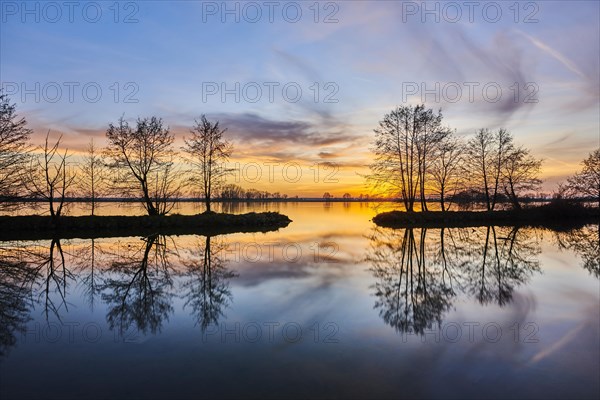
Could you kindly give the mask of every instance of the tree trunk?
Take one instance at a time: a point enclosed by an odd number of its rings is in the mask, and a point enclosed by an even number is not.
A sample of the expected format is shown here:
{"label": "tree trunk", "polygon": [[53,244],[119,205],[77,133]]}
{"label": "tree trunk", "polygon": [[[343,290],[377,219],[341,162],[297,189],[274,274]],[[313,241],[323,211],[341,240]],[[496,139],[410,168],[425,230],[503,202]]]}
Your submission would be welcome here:
{"label": "tree trunk", "polygon": [[514,190],[514,186],[512,182],[510,184],[511,193],[510,191],[510,197],[512,201],[513,205],[513,207],[517,210],[521,210],[521,206],[520,205],[517,197]]}
{"label": "tree trunk", "polygon": [[444,197],[444,193],[443,188],[440,194],[440,200],[441,208],[442,212],[446,211],[445,208]]}
{"label": "tree trunk", "polygon": [[150,216],[154,216],[158,215],[157,208],[153,205],[148,192],[147,186],[143,183],[142,184],[142,188],[147,211]]}

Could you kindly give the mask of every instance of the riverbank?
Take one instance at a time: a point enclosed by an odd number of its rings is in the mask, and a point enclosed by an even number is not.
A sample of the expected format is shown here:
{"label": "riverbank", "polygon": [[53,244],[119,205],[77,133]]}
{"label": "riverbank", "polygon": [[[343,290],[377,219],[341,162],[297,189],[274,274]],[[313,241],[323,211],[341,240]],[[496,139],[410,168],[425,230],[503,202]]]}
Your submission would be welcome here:
{"label": "riverbank", "polygon": [[170,235],[191,234],[212,235],[243,232],[265,232],[272,231],[285,227],[292,221],[285,215],[274,212],[265,212],[259,213],[252,212],[244,214],[209,213],[192,215],[148,216],[81,216],[77,217],[65,216],[61,217],[58,223],[54,223],[49,216],[0,216],[0,240],[19,240],[59,238],[89,238],[131,236],[144,236],[152,234],[165,234]]}
{"label": "riverbank", "polygon": [[567,205],[551,204],[517,210],[485,211],[447,211],[411,212],[394,211],[380,213],[373,218],[373,222],[379,226],[394,228],[415,228],[422,227],[433,228],[456,227],[472,227],[493,225],[498,226],[538,226],[561,230],[579,227],[587,224],[600,223],[600,208],[586,207],[577,204]]}

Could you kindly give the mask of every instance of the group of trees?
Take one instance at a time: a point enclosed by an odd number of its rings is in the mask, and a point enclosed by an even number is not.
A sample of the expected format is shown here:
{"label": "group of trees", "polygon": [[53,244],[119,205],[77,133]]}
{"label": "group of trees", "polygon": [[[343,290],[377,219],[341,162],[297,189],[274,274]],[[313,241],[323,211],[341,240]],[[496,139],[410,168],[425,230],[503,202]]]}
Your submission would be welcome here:
{"label": "group of trees", "polygon": [[373,150],[376,160],[370,165],[372,172],[368,177],[369,181],[386,193],[400,198],[408,212],[414,211],[417,204],[422,210],[427,212],[427,198],[433,195],[439,198],[441,209],[446,211],[448,199],[461,191],[470,190],[481,194],[485,201],[486,209],[490,211],[496,209],[500,196],[507,196],[514,208],[520,208],[519,198],[522,194],[536,189],[542,183],[538,177],[542,161],[533,157],[528,149],[516,145],[511,134],[503,128],[495,132],[482,128],[469,141],[457,136],[454,131],[442,125],[442,111],[435,112],[422,105],[398,107],[386,114],[376,130]]}
{"label": "group of trees", "polygon": [[222,167],[232,153],[232,144],[223,138],[224,129],[220,128],[219,123],[210,121],[203,115],[191,129],[191,136],[184,139],[183,160],[189,167],[184,175],[175,165],[174,136],[159,117],[138,118],[134,126],[121,117],[115,124],[111,123],[106,132],[108,144],[104,149],[98,149],[92,139],[81,162],[77,164],[72,161],[72,153],[61,148],[61,136],[53,143],[48,130],[44,145],[36,149],[29,144],[32,131],[26,127],[26,119],[17,117],[15,105],[10,103],[8,97],[0,92],[0,209],[15,208],[21,200],[42,200],[47,204],[51,217],[55,220],[61,217],[67,196],[78,195],[89,199],[93,216],[97,199],[110,191],[122,197],[139,198],[148,215],[164,215],[171,211],[184,183],[192,183],[205,201],[207,212],[211,211],[210,204],[215,192],[229,171]]}
{"label": "group of trees", "polygon": [[[107,133],[108,145],[105,151],[108,166],[119,174],[113,181],[125,193],[131,196],[141,195],[143,205],[149,215],[164,215],[171,211],[176,200],[180,195],[183,182],[180,171],[175,166],[174,136],[159,117],[139,118],[134,129],[122,117],[116,125],[110,124]],[[226,130],[220,128],[219,122],[211,122],[203,114],[200,119],[195,121],[190,138],[184,138],[185,146],[181,147],[185,154],[184,160],[191,168],[188,172],[187,181],[199,189],[205,202],[207,212],[211,212],[211,202],[215,188],[223,182],[225,176],[229,171],[222,167],[232,153],[232,145],[222,137]]]}
{"label": "group of trees", "polygon": [[582,170],[569,178],[565,184],[561,185],[559,192],[560,196],[571,197],[583,197],[598,201],[598,205],[600,208],[600,148],[590,153],[586,159],[582,161]]}
{"label": "group of trees", "polygon": [[[183,173],[176,162],[175,137],[158,117],[138,118],[134,125],[121,118],[106,130],[107,146],[101,150],[91,141],[81,162],[75,165],[69,152],[60,148],[61,138],[52,143],[48,131],[44,145],[35,150],[29,143],[32,132],[27,126],[25,119],[17,116],[15,106],[0,91],[0,210],[15,207],[20,199],[43,200],[47,205],[51,216],[57,220],[63,212],[66,197],[78,194],[90,201],[93,216],[97,198],[109,193],[140,199],[148,215],[165,215],[172,210],[184,183],[189,183],[205,202],[207,212],[211,212],[211,200],[216,197],[224,199],[256,199],[287,198],[279,193],[243,189],[237,185],[224,185],[225,178],[231,171],[224,167],[232,152],[232,145],[224,137],[225,129],[203,116],[196,121],[184,143],[182,159],[189,168]],[[424,105],[398,107],[386,114],[375,131],[374,158],[368,180],[387,197],[399,197],[407,210],[412,213],[417,207],[427,212],[427,198],[439,198],[441,209],[447,211],[449,202],[463,197],[478,198],[488,211],[495,210],[506,198],[515,209],[521,208],[520,199],[539,188],[541,181],[539,177],[542,161],[534,157],[529,150],[514,143],[513,136],[505,129],[494,130],[482,129],[469,139],[457,136],[453,130],[443,125],[441,111],[435,112]],[[583,169],[561,186],[560,195],[594,198],[600,206],[600,149],[592,153],[584,162]],[[330,199],[332,195],[326,192],[323,198]]]}
{"label": "group of trees", "polygon": [[[371,173],[366,179],[384,196],[400,198],[408,212],[413,212],[418,204],[421,210],[427,211],[427,198],[438,198],[442,211],[447,211],[449,201],[474,200],[483,203],[487,211],[494,211],[502,201],[508,201],[514,209],[520,209],[522,199],[528,194],[534,193],[541,185],[540,175],[542,160],[534,157],[528,149],[515,143],[512,135],[505,129],[491,130],[481,129],[468,139],[457,136],[454,131],[442,125],[442,112],[435,113],[423,105],[397,107],[383,117],[375,131],[375,140],[373,144],[374,162],[370,165]],[[560,185],[558,196],[594,199],[600,204],[600,149],[596,149],[584,160],[582,170]]]}

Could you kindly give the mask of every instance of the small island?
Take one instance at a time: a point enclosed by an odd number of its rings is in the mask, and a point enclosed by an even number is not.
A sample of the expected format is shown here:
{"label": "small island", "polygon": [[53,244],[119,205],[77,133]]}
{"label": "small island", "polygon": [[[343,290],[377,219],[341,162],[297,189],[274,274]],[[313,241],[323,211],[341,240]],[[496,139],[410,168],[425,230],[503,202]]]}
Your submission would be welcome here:
{"label": "small island", "polygon": [[40,239],[50,239],[58,236],[65,239],[74,238],[88,238],[130,236],[147,236],[153,234],[161,234],[176,235],[191,234],[212,235],[243,232],[264,232],[273,231],[287,226],[291,221],[287,216],[274,212],[231,214],[210,212],[194,215],[140,216],[64,216],[57,222],[53,221],[50,216],[0,216],[0,240],[7,239],[25,239],[29,240]]}
{"label": "small island", "polygon": [[587,224],[600,222],[600,209],[578,205],[564,205],[553,202],[545,205],[515,210],[473,211],[444,211],[410,212],[394,211],[380,213],[373,218],[373,222],[379,226],[393,228],[441,228],[493,226],[520,226],[543,227],[559,230],[577,228]]}

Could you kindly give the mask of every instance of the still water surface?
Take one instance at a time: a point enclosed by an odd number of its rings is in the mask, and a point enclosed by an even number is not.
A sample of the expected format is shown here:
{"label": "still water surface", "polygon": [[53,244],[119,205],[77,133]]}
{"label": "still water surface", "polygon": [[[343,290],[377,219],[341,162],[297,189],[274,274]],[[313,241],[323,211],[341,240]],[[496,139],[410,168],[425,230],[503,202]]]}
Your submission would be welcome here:
{"label": "still water surface", "polygon": [[[282,203],[239,207],[236,212],[272,210],[287,214],[294,222],[276,232],[214,236],[166,236],[0,242],[0,398],[240,398],[322,397],[364,398],[598,398],[600,394],[600,306],[598,225],[567,233],[511,227],[394,230],[377,228],[370,220],[377,211],[362,203]],[[197,205],[182,205],[181,213],[198,212]],[[120,213],[108,205],[105,214]]]}

